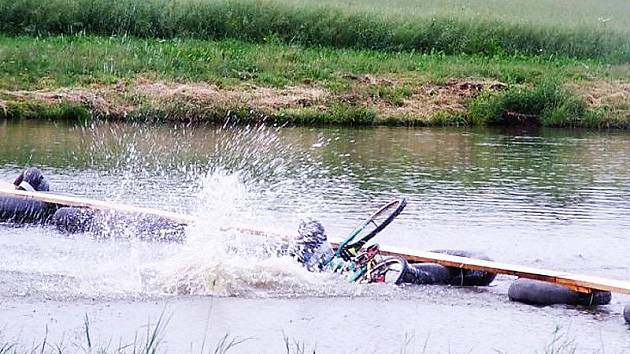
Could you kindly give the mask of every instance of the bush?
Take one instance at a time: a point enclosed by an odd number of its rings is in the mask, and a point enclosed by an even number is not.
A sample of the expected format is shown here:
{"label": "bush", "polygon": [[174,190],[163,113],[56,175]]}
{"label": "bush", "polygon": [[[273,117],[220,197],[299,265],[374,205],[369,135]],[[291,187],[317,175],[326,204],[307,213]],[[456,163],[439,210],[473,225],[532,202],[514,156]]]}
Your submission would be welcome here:
{"label": "bush", "polygon": [[533,124],[549,126],[577,126],[587,114],[587,105],[582,99],[566,89],[558,82],[554,80],[546,80],[538,83],[533,88],[521,87],[511,87],[500,93],[485,92],[470,102],[468,114],[472,124],[480,125],[485,124]]}

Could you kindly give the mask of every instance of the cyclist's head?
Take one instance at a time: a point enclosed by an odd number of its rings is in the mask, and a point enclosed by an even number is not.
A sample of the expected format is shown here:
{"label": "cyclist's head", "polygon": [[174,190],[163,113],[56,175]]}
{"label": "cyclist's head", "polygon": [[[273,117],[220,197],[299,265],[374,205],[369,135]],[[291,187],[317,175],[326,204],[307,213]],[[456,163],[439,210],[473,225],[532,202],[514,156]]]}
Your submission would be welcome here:
{"label": "cyclist's head", "polygon": [[301,222],[298,228],[298,235],[295,241],[293,253],[298,262],[302,263],[308,269],[313,271],[317,270],[321,270],[324,265],[333,257],[334,253],[327,241],[325,230],[321,223],[315,220],[309,219]]}
{"label": "cyclist's head", "polygon": [[323,225],[318,221],[312,219],[308,219],[301,222],[298,228],[299,239],[315,243],[320,243],[327,240],[327,237]]}

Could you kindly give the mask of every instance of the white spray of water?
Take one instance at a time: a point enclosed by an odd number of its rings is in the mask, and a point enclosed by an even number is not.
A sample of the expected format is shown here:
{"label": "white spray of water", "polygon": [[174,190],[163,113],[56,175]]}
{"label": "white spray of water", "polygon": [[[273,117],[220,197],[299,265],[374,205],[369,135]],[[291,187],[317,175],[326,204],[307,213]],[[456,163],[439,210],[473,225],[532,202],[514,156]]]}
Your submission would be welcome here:
{"label": "white spray of water", "polygon": [[312,192],[331,179],[320,154],[328,142],[319,137],[311,137],[312,141],[302,141],[303,137],[265,126],[207,128],[119,125],[105,123],[84,129],[86,147],[89,152],[88,170],[69,171],[69,183],[56,190],[109,200],[193,214],[201,221],[186,228],[186,242],[179,244],[140,241],[137,226],[127,219],[117,224],[115,218],[103,223],[104,231],[97,235],[61,235],[42,229],[43,235],[21,235],[5,238],[6,258],[0,266],[4,279],[17,285],[6,294],[40,294],[58,297],[136,297],[186,294],[220,296],[343,296],[373,293],[373,287],[351,284],[335,274],[309,272],[290,257],[278,254],[280,239],[274,236],[266,237],[248,235],[237,231],[235,227],[267,230],[291,237],[295,236],[301,218],[316,217],[327,205],[325,198]]}
{"label": "white spray of water", "polygon": [[[162,291],[173,294],[188,294],[226,296],[266,296],[271,295],[294,296],[305,296],[356,295],[364,291],[365,287],[347,283],[344,279],[334,274],[309,272],[293,259],[278,252],[283,243],[290,242],[302,217],[309,216],[312,210],[323,207],[323,200],[308,201],[304,204],[296,203],[294,198],[286,196],[298,194],[304,188],[309,188],[308,176],[325,173],[310,150],[301,150],[281,139],[277,130],[261,126],[238,128],[224,128],[216,142],[213,154],[208,164],[208,172],[200,181],[195,214],[200,221],[190,226],[187,231],[187,239],[180,252],[172,258],[160,262],[158,281]],[[266,237],[258,235],[254,236],[241,233],[238,228],[273,230]],[[325,143],[319,142],[317,146],[321,147]]]}
{"label": "white spray of water", "polygon": [[[95,161],[111,168],[105,172],[117,175],[120,182],[116,198],[128,198],[146,190],[142,185],[157,176],[173,178],[187,185],[177,191],[195,196],[184,200],[189,212],[193,212],[200,221],[186,229],[186,242],[174,253],[146,261],[123,275],[143,283],[142,288],[149,293],[186,294],[227,296],[244,295],[311,295],[356,294],[357,288],[334,275],[309,272],[288,256],[277,255],[279,239],[244,235],[233,228],[270,229],[289,236],[294,235],[300,219],[322,208],[325,204],[322,197],[311,200],[295,197],[310,188],[311,181],[325,179],[327,172],[315,152],[327,143],[321,140],[315,141],[310,149],[296,146],[282,137],[280,130],[264,126],[224,127],[208,131],[203,139],[182,128],[160,133],[163,140],[148,139],[155,134],[154,130],[137,127],[131,129],[113,126],[104,131],[102,127],[95,130]],[[110,232],[131,240],[135,231],[128,226],[128,233],[118,227],[111,227]],[[189,157],[177,160],[176,155]]]}
{"label": "white spray of water", "polygon": [[83,132],[89,153],[88,170],[68,171],[82,176],[69,178],[71,183],[58,190],[127,203],[195,214],[201,221],[186,228],[186,241],[182,244],[152,243],[138,240],[138,229],[127,219],[120,224],[106,222],[104,232],[91,238],[87,235],[61,236],[57,234],[42,241],[41,236],[9,238],[6,245],[12,249],[2,267],[11,280],[24,280],[11,294],[28,292],[59,296],[117,297],[189,294],[223,296],[306,296],[355,295],[373,291],[362,285],[349,284],[334,274],[309,272],[289,257],[278,255],[279,238],[252,236],[236,231],[234,227],[268,230],[293,237],[301,218],[314,217],[327,207],[327,200],[313,192],[317,183],[331,183],[331,173],[325,167],[320,154],[328,143],[319,136],[306,142],[279,129],[264,126],[205,128],[121,125],[105,124],[88,127]]}
{"label": "white spray of water", "polygon": [[[346,283],[340,278],[333,274],[309,272],[290,257],[278,254],[281,244],[286,241],[274,236],[252,236],[240,232],[235,228],[252,225],[265,226],[269,229],[274,218],[273,214],[261,212],[256,206],[255,200],[259,197],[249,191],[241,176],[218,171],[204,179],[199,199],[205,202],[200,204],[197,215],[201,221],[189,227],[187,231],[188,238],[181,251],[175,257],[160,263],[162,290],[168,293],[224,296],[313,295],[326,295],[357,292],[354,286]],[[287,231],[282,232],[290,236],[296,231]]]}

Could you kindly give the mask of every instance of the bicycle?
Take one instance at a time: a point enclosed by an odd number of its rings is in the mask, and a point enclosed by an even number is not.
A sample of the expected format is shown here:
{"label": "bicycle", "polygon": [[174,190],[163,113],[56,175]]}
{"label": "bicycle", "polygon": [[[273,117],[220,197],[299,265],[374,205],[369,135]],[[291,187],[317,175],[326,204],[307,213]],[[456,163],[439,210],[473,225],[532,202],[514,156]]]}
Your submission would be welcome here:
{"label": "bicycle", "polygon": [[405,197],[389,202],[380,208],[353,230],[338,246],[333,256],[325,265],[325,269],[346,275],[346,279],[350,282],[367,283],[389,283],[400,284],[408,268],[407,261],[399,257],[384,257],[379,254],[379,244],[373,244],[364,249],[365,245],[387,226],[403,211],[407,204]]}

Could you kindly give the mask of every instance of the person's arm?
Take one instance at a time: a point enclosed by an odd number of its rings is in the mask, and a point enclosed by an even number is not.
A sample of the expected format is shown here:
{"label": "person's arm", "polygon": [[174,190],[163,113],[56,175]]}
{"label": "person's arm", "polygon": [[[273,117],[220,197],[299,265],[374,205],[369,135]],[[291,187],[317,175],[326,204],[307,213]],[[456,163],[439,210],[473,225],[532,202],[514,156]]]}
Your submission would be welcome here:
{"label": "person's arm", "polygon": [[13,183],[16,189],[20,189],[20,185],[23,181],[24,176],[24,172],[21,172],[14,181]]}

